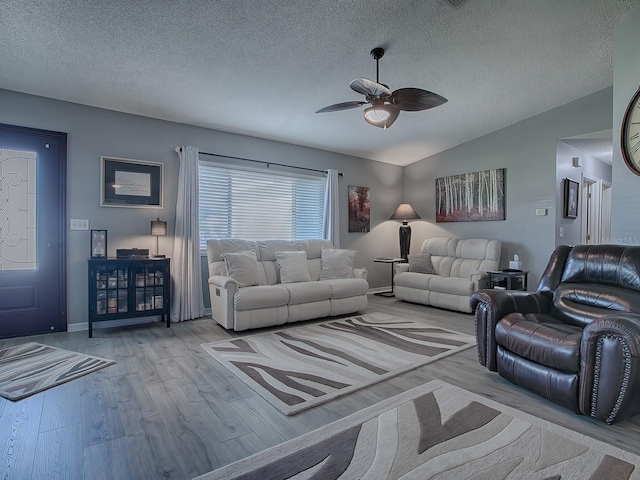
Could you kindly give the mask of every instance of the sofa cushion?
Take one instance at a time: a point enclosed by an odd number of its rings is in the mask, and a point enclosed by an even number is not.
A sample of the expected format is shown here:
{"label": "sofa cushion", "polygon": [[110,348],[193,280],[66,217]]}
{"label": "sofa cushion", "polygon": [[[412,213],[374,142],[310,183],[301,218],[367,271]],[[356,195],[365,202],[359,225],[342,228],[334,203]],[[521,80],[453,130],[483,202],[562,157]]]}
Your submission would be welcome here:
{"label": "sofa cushion", "polygon": [[260,240],[255,242],[256,245],[258,261],[262,262],[267,261],[276,261],[276,253],[282,251],[297,251],[298,247],[295,243],[287,240]]}
{"label": "sofa cushion", "polygon": [[281,283],[308,282],[310,281],[310,277],[307,258],[307,253],[304,251],[286,251],[275,253],[277,264],[278,262]]}
{"label": "sofa cushion", "polygon": [[533,313],[528,314],[518,313],[510,313],[501,319],[496,326],[495,331],[496,343],[517,355],[533,362],[561,370],[577,373],[580,368],[580,347],[583,331],[581,327],[569,325],[558,321],[549,315]]}
{"label": "sofa cushion", "polygon": [[258,285],[260,284],[260,276],[258,264],[255,252],[251,251],[242,251],[244,252],[230,253],[224,253],[223,256],[227,271],[227,275],[237,281],[240,287],[244,287]]}
{"label": "sofa cushion", "polygon": [[474,291],[474,283],[468,279],[453,277],[449,277],[433,276],[429,282],[428,287],[431,292],[444,293],[454,295],[470,296]]}
{"label": "sofa cushion", "polygon": [[263,285],[259,286],[253,286],[239,289],[234,296],[234,310],[247,310],[285,306],[287,305],[289,298],[289,292],[282,285]]}
{"label": "sofa cushion", "polygon": [[322,280],[318,283],[323,283],[329,286],[331,291],[331,299],[336,299],[347,298],[366,295],[369,285],[367,281],[361,278],[347,278],[343,279],[332,279]]}
{"label": "sofa cushion", "polygon": [[353,278],[353,262],[357,252],[353,250],[343,249],[337,249],[323,248],[321,252],[322,268],[321,267],[320,280],[336,278]]}
{"label": "sofa cushion", "polygon": [[427,274],[434,274],[435,272],[434,267],[431,261],[431,255],[427,253],[421,254],[411,254],[407,256],[409,267],[408,271],[411,272]]}
{"label": "sofa cushion", "polygon": [[402,272],[395,275],[394,279],[396,285],[419,289],[427,290],[429,287],[429,283],[431,279],[438,276],[434,274],[424,274],[412,272]]}
{"label": "sofa cushion", "polygon": [[210,276],[218,275],[222,276],[226,276],[226,266],[222,255],[225,253],[235,253],[241,251],[246,251],[255,250],[255,242],[251,242],[246,240],[234,238],[227,238],[223,239],[211,239],[207,240],[207,255],[209,271]]}
{"label": "sofa cushion", "polygon": [[330,240],[318,239],[311,239],[307,240],[299,240],[294,242],[297,246],[299,250],[307,252],[307,257],[309,260],[321,258],[321,252],[323,248],[327,248],[331,249],[333,246]]}
{"label": "sofa cushion", "polygon": [[323,282],[313,281],[315,282],[286,283],[281,286],[289,292],[289,297],[288,304],[291,305],[315,302],[329,299],[331,295],[331,287]]}

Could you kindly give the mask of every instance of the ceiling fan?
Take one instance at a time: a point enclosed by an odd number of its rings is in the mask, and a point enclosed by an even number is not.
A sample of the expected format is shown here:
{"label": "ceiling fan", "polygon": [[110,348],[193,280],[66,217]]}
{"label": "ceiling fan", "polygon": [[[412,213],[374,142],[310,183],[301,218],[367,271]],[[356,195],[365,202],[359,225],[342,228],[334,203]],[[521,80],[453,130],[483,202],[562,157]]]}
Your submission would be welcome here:
{"label": "ceiling fan", "polygon": [[379,60],[385,53],[384,48],[378,47],[371,50],[370,54],[376,61],[376,82],[363,78],[358,78],[352,81],[350,85],[351,89],[365,96],[367,101],[352,101],[339,103],[328,106],[316,111],[315,113],[322,113],[340,111],[359,107],[368,104],[372,104],[362,112],[366,123],[385,129],[385,130],[393,124],[401,111],[420,111],[436,107],[447,102],[446,98],[432,92],[417,88],[402,88],[392,92],[387,85],[379,83]]}

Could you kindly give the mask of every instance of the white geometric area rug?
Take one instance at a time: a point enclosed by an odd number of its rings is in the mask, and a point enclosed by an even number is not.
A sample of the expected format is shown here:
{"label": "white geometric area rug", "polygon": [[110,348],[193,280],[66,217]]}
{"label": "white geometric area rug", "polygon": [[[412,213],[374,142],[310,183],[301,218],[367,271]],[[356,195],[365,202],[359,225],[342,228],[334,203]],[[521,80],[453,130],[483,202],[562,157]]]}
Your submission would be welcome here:
{"label": "white geometric area rug", "polygon": [[201,345],[208,353],[287,416],[347,394],[474,346],[476,342],[475,337],[434,326],[425,321],[415,321],[379,313],[373,313],[322,323],[302,325]]}
{"label": "white geometric area rug", "polygon": [[499,480],[503,479],[570,480],[640,480],[640,457],[441,381],[435,380],[360,411],[316,430],[201,476],[196,480],[241,479],[245,480],[314,479],[330,480],[377,479]]}

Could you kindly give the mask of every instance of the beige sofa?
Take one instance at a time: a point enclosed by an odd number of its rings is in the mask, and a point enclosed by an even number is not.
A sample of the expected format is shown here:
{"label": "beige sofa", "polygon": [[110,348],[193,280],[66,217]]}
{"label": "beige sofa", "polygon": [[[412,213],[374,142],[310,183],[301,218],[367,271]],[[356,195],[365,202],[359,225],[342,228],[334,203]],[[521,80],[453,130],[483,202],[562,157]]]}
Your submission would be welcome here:
{"label": "beige sofa", "polygon": [[402,300],[458,311],[471,313],[470,296],[479,289],[488,288],[488,271],[498,270],[501,252],[501,242],[496,240],[476,239],[460,239],[445,237],[426,239],[421,246],[420,254],[430,254],[434,272],[433,274],[411,272],[409,263],[397,264],[394,279],[396,288],[395,293],[396,297]]}
{"label": "beige sofa", "polygon": [[[340,261],[339,272],[328,272],[322,258],[328,259],[330,253],[352,252],[347,250],[334,250],[330,241],[318,239],[291,242],[283,240],[248,241],[241,239],[212,239],[207,241],[207,254],[209,273],[209,286],[213,319],[226,328],[238,331],[337,315],[353,313],[368,307],[367,293],[369,286],[365,269],[347,267],[348,262]],[[309,272],[306,281],[291,281],[291,274],[280,270],[283,255],[291,255],[291,252],[306,252],[306,266],[303,273]],[[248,255],[250,264],[256,260],[258,278],[255,282],[243,280],[241,276],[227,276],[233,273],[234,266],[229,264],[229,259],[238,253]],[[283,283],[281,273],[287,275]],[[343,278],[320,278],[338,276]]]}

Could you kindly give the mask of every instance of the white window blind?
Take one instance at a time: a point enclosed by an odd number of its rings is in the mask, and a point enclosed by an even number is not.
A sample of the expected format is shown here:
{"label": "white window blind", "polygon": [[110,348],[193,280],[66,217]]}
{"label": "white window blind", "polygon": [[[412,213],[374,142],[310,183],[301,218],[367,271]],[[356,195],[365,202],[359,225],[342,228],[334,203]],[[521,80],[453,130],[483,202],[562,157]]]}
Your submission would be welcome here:
{"label": "white window blind", "polygon": [[296,240],[314,238],[322,238],[322,226],[325,178],[320,176],[307,176],[240,169],[223,166],[201,161],[199,165],[200,249],[206,251],[206,240],[213,238],[241,238],[249,240],[270,239],[281,239]]}

